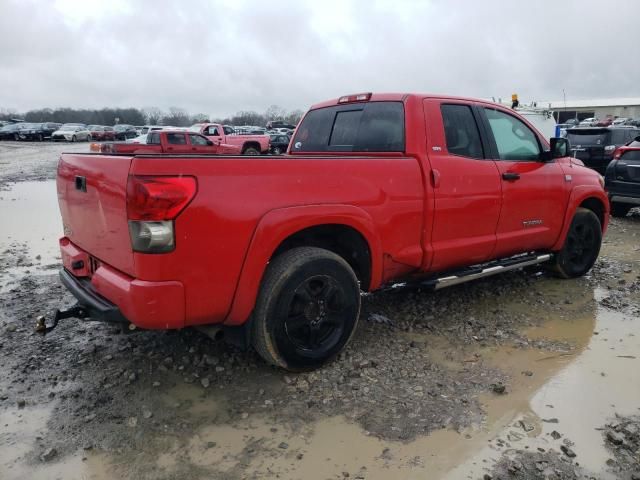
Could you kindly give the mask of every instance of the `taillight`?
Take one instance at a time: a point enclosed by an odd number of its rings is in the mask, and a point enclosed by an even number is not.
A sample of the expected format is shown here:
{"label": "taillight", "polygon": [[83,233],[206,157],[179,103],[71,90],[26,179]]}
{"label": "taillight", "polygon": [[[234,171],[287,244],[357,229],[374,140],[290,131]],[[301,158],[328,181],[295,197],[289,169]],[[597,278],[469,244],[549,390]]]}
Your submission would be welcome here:
{"label": "taillight", "polygon": [[129,220],[154,220],[158,221],[173,220],[185,208],[195,195],[197,186],[196,178],[188,176],[177,177],[161,176],[129,176],[127,187],[127,212]]}
{"label": "taillight", "polygon": [[616,146],[614,145],[608,145],[604,147],[604,151],[607,153],[611,153],[615,151],[616,150]]}
{"label": "taillight", "polygon": [[621,158],[623,151],[621,149],[616,149],[613,155],[613,158],[616,159],[616,160]]}
{"label": "taillight", "polygon": [[195,196],[197,189],[196,178],[187,176],[180,177],[158,176],[129,176],[127,187],[127,212],[131,240],[134,251],[149,253],[162,253],[172,251],[175,247],[174,220],[186,207]]}

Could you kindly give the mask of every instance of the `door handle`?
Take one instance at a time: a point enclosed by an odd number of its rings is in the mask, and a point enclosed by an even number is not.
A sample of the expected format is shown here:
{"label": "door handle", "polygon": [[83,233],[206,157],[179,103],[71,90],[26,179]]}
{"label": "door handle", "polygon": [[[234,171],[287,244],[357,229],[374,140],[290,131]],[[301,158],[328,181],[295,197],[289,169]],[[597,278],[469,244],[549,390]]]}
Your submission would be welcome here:
{"label": "door handle", "polygon": [[505,180],[510,181],[514,181],[520,179],[520,175],[519,173],[511,172],[504,172],[506,173],[502,173],[502,178]]}

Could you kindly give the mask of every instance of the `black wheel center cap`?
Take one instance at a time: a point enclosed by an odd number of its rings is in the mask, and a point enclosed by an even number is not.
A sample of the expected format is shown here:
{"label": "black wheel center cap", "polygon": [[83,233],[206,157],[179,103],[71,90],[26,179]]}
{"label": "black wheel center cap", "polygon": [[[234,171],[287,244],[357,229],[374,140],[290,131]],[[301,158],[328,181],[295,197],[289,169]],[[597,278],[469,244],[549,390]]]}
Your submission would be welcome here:
{"label": "black wheel center cap", "polygon": [[304,312],[306,317],[310,321],[310,325],[317,328],[324,319],[326,315],[326,306],[324,300],[317,300],[315,301],[311,301],[306,307]]}

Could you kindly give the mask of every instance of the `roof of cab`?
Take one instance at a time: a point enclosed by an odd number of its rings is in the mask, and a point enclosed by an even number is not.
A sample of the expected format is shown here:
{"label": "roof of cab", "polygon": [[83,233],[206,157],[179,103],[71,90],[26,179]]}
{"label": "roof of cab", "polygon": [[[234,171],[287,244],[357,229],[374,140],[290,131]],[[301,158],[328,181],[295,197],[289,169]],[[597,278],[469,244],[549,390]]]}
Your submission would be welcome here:
{"label": "roof of cab", "polygon": [[[372,93],[370,99],[366,101],[350,102],[353,103],[364,103],[378,101],[400,101],[405,102],[409,97],[426,98],[432,98],[480,103],[498,106],[504,108],[504,106],[494,102],[476,98],[438,94],[426,93]],[[332,106],[341,105],[338,100],[345,96],[358,95],[359,93],[344,95],[340,97],[315,104],[310,107],[310,110]]]}

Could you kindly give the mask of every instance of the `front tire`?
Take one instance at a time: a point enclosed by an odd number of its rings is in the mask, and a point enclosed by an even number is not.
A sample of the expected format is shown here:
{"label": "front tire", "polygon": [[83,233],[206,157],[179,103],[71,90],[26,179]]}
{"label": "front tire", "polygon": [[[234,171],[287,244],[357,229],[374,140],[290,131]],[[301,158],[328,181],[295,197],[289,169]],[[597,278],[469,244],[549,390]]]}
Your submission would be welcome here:
{"label": "front tire", "polygon": [[356,328],[360,311],[360,292],[358,280],[350,265],[341,257],[330,251],[313,247],[300,247],[288,251],[279,256],[269,264],[263,280],[253,316],[253,346],[260,356],[268,363],[293,371],[305,371],[321,367],[342,351],[350,340]]}
{"label": "front tire", "polygon": [[620,218],[625,217],[633,207],[625,204],[615,203],[611,203],[610,207],[611,209],[611,214],[613,217]]}
{"label": "front tire", "polygon": [[562,278],[573,278],[583,276],[592,268],[599,254],[602,240],[602,230],[600,221],[594,212],[585,208],[578,208],[574,216],[562,248],[555,256],[551,266],[553,271]]}
{"label": "front tire", "polygon": [[77,139],[75,135],[73,135],[71,139],[71,142],[76,142]]}
{"label": "front tire", "polygon": [[273,150],[273,155],[280,155],[282,152],[280,148],[281,147],[275,147]]}
{"label": "front tire", "polygon": [[87,135],[87,141],[90,142],[92,141],[92,137],[91,135]]}

